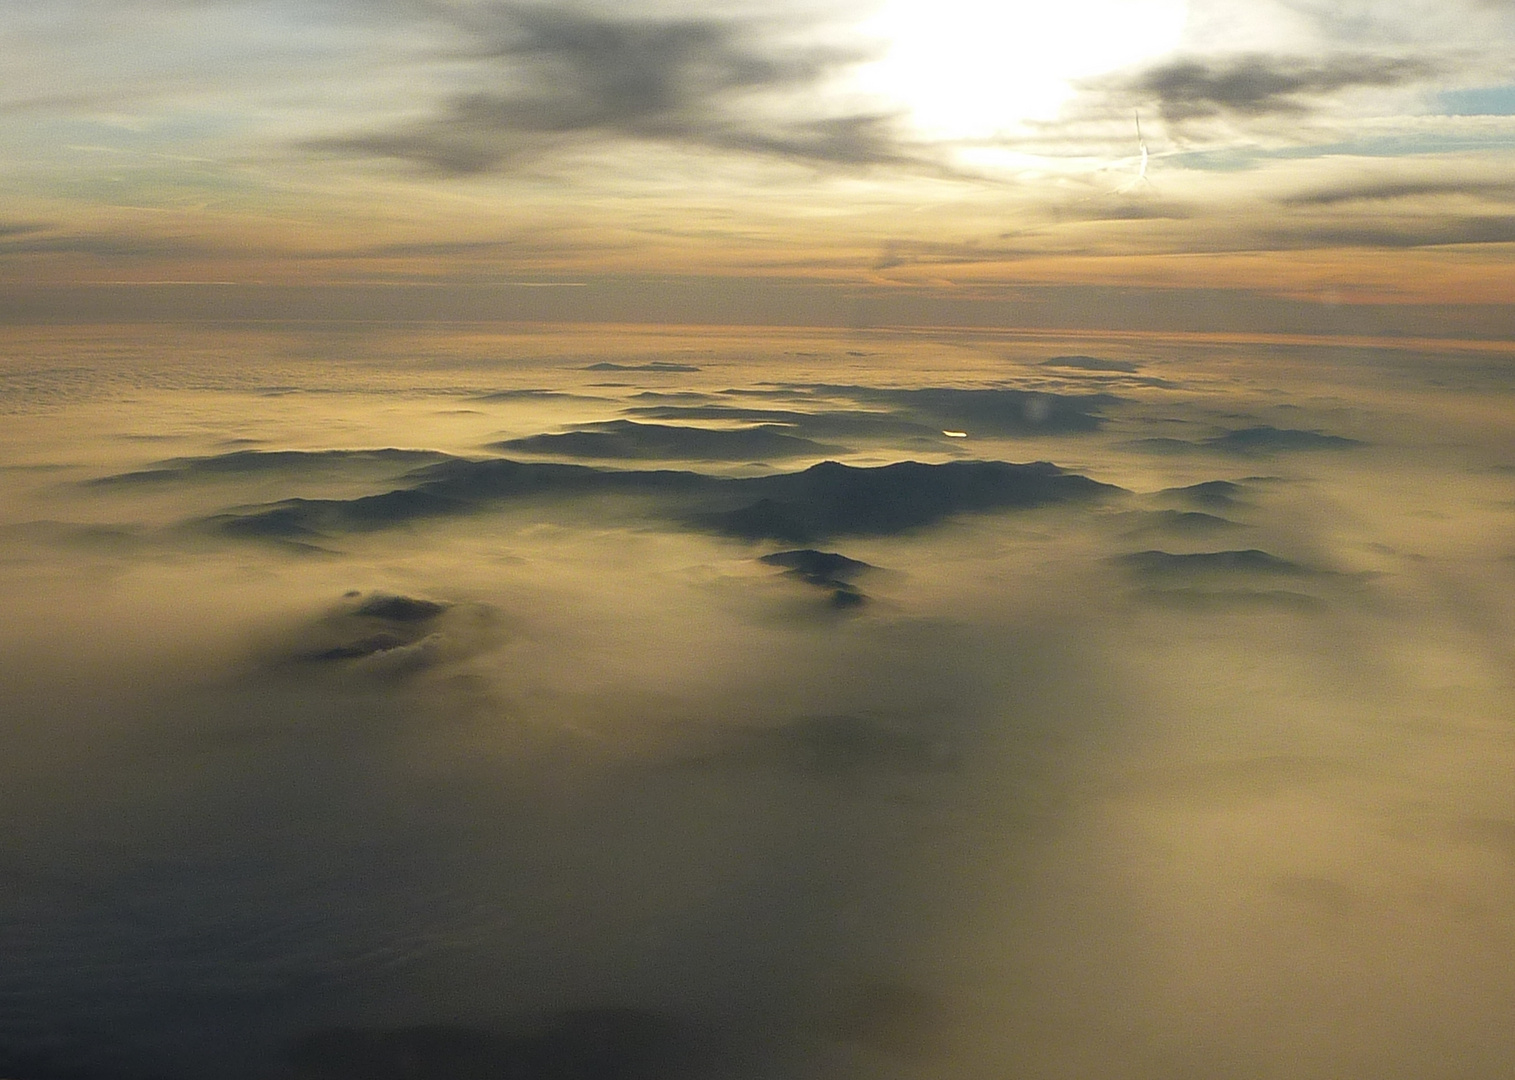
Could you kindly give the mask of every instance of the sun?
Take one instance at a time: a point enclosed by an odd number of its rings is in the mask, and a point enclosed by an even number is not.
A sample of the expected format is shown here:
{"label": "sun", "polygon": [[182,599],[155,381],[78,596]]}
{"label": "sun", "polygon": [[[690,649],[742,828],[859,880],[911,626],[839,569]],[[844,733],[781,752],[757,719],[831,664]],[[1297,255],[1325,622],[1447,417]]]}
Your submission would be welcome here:
{"label": "sun", "polygon": [[1136,64],[1172,51],[1179,43],[1187,16],[1187,0],[885,0],[863,29],[886,44],[881,57],[857,70],[858,87],[906,109],[910,123],[922,137],[946,140],[986,139],[1008,132],[1028,121],[1051,120],[1073,92],[1074,81]]}

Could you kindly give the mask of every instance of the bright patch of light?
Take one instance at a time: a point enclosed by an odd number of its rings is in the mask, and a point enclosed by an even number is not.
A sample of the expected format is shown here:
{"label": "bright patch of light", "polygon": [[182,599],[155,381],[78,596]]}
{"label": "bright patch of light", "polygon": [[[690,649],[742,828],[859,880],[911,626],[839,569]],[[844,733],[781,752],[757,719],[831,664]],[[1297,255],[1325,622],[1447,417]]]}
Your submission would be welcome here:
{"label": "bright patch of light", "polygon": [[1187,15],[1185,0],[886,0],[864,30],[887,43],[885,55],[857,72],[861,88],[908,108],[913,125],[927,138],[988,138],[1026,121],[1051,119],[1073,92],[1072,82],[1160,57],[1178,46]]}
{"label": "bright patch of light", "polygon": [[968,433],[961,431],[947,430],[943,430],[942,434],[947,437],[954,438],[966,438]]}

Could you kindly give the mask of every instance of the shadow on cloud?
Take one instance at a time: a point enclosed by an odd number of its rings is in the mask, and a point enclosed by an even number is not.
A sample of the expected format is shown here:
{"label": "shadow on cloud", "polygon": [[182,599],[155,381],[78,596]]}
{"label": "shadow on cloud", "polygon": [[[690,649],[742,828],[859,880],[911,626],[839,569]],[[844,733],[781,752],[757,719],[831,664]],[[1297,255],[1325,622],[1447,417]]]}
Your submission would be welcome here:
{"label": "shadow on cloud", "polygon": [[1033,507],[1103,499],[1121,490],[1043,462],[1018,464],[990,461],[951,462],[935,465],[907,461],[868,469],[826,461],[800,472],[731,479],[681,471],[612,470],[580,465],[492,460],[451,459],[410,473],[411,486],[351,499],[291,499],[203,518],[202,525],[223,536],[313,545],[334,534],[370,531],[462,515],[524,501],[588,495],[624,495],[651,500],[656,515],[696,529],[748,540],[772,539],[796,544],[841,535],[891,535],[937,523],[957,514]]}
{"label": "shadow on cloud", "polygon": [[376,593],[365,595],[354,592],[344,597],[344,602],[295,636],[283,659],[284,666],[332,668],[397,680],[441,664],[449,655],[460,652],[457,636],[446,632],[440,624],[451,604],[394,594]]}
{"label": "shadow on cloud", "polygon": [[578,426],[576,430],[559,434],[542,434],[491,444],[491,448],[575,457],[606,459],[657,459],[707,461],[749,461],[772,457],[821,456],[844,449],[793,435],[777,425],[768,424],[739,429],[715,429],[617,420]]}
{"label": "shadow on cloud", "polygon": [[1240,499],[1244,490],[1241,484],[1232,481],[1214,480],[1181,487],[1164,489],[1156,494],[1159,499],[1174,501],[1182,505],[1194,506],[1206,509],[1228,509]]}
{"label": "shadow on cloud", "polygon": [[348,470],[380,470],[393,475],[446,459],[449,455],[436,451],[385,448],[369,450],[272,451],[242,450],[215,455],[166,460],[151,468],[102,477],[89,482],[93,486],[104,487],[171,483],[204,478],[242,478],[262,476],[300,476]]}
{"label": "shadow on cloud", "polygon": [[869,564],[832,552],[825,552],[814,549],[796,549],[763,556],[759,561],[767,565],[783,567],[788,575],[817,588],[831,591],[830,603],[833,608],[843,609],[858,607],[866,602],[866,598],[852,582],[853,578],[873,569]]}
{"label": "shadow on cloud", "polygon": [[1103,423],[1100,408],[1120,401],[1110,394],[1063,395],[1006,388],[947,388],[895,389],[848,385],[810,384],[795,386],[800,390],[898,410],[913,420],[942,428],[967,430],[971,434],[1012,436],[1086,433],[1099,430]]}
{"label": "shadow on cloud", "polygon": [[1303,612],[1319,612],[1327,606],[1326,593],[1340,592],[1340,586],[1354,577],[1293,562],[1256,548],[1181,553],[1152,549],[1117,556],[1114,561],[1140,582],[1139,598],[1175,607],[1208,610],[1260,607],[1277,608]]}
{"label": "shadow on cloud", "polygon": [[1185,511],[1168,509],[1149,512],[1140,512],[1135,515],[1137,522],[1125,535],[1140,536],[1158,534],[1180,537],[1206,536],[1241,528],[1239,524],[1226,518],[1200,511],[1189,510]]}

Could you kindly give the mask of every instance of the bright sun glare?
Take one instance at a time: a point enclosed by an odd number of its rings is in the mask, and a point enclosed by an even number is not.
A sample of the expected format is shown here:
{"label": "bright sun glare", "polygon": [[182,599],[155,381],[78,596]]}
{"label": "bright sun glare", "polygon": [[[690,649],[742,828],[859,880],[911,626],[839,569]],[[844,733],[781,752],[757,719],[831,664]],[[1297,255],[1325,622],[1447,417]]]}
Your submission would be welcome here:
{"label": "bright sun glare", "polygon": [[1159,56],[1177,47],[1187,14],[1186,0],[886,0],[864,29],[888,44],[886,54],[857,73],[863,89],[900,103],[908,109],[914,126],[926,137],[948,139],[988,138],[1029,120],[1050,120],[1072,93],[1072,82]]}

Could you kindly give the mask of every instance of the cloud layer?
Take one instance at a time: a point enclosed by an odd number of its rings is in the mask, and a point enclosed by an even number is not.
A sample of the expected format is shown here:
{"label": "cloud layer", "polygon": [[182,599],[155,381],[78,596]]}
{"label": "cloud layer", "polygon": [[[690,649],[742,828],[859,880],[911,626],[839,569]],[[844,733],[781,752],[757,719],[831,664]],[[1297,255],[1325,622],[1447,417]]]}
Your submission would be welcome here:
{"label": "cloud layer", "polygon": [[[1421,1080],[1455,1057],[1459,1076],[1498,1077],[1510,1058],[1509,777],[1512,480],[1505,366],[1489,355],[1207,339],[1009,337],[1005,333],[488,330],[60,329],[11,338],[0,506],[0,816],[0,1070],[24,1080],[330,1080],[488,1076],[806,1080],[1125,1074],[1139,1080],[1255,1074]],[[485,455],[481,445],[545,432],[622,431],[616,416],[677,429],[781,432],[840,444],[840,461],[567,463]],[[1161,438],[1182,453],[1140,453]]]}

